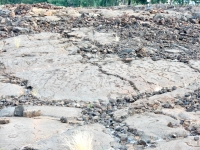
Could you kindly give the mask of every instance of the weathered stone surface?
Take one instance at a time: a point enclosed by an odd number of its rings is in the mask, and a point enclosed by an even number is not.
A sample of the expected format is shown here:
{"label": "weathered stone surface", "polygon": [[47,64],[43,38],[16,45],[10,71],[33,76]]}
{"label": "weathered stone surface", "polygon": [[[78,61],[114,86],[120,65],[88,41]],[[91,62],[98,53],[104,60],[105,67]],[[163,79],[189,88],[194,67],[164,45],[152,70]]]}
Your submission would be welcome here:
{"label": "weathered stone surface", "polygon": [[92,28],[73,28],[72,30],[74,31],[67,34],[70,37],[83,38],[90,39],[92,41],[97,41],[101,44],[103,45],[107,44],[108,45],[113,43],[116,42],[115,36],[114,38],[113,35],[115,33],[110,32],[112,33],[100,33],[96,31]]}
{"label": "weathered stone surface", "polygon": [[114,118],[116,121],[120,121],[127,117],[128,115],[128,108],[124,108],[126,109],[122,109],[116,110],[113,114]]}
{"label": "weathered stone surface", "polygon": [[133,116],[127,118],[125,121],[130,127],[142,132],[142,134],[141,139],[143,136],[144,140],[149,140],[153,139],[156,140],[165,139],[170,139],[173,134],[176,134],[177,137],[183,137],[187,135],[189,133],[181,127],[173,128],[168,127],[167,124],[170,122],[172,122],[176,124],[179,124],[179,121],[172,118],[171,117],[159,114],[147,113],[143,114],[140,114],[142,115],[137,114]]}
{"label": "weathered stone surface", "polygon": [[[56,100],[69,99],[76,100],[93,101],[101,99],[107,101],[110,95],[114,95],[119,96],[129,94],[135,92],[129,83],[118,78],[117,77],[109,76],[100,72],[98,67],[90,64],[83,64],[78,62],[83,58],[79,55],[73,56],[67,54],[63,47],[65,45],[59,43],[58,38],[60,38],[59,34],[42,33],[31,36],[21,36],[17,38],[21,39],[20,47],[13,50],[12,43],[13,38],[7,40],[6,42],[10,43],[7,53],[3,54],[3,60],[6,66],[8,73],[10,69],[16,76],[28,80],[28,84],[34,87],[32,91],[33,95],[43,99],[48,99]],[[13,55],[13,57],[4,57],[9,55]]]}
{"label": "weathered stone surface", "polygon": [[22,117],[23,116],[24,108],[23,106],[16,106],[14,112],[14,116]]}
{"label": "weathered stone surface", "polygon": [[136,60],[132,61],[130,65],[122,63],[123,62],[111,62],[106,64],[102,66],[102,70],[108,73],[108,74],[117,75],[133,83],[140,93],[157,91],[163,88],[164,87],[172,87],[174,86],[179,87],[188,86],[188,85],[193,83],[194,82],[199,82],[200,80],[200,73],[197,72],[186,65],[182,63],[176,62],[170,62],[162,60],[158,61],[155,62],[149,59],[144,59],[146,60]]}
{"label": "weathered stone surface", "polygon": [[[16,118],[8,118],[10,119],[10,123],[0,129],[0,144],[2,149],[8,150],[16,148],[16,146],[20,148],[33,143],[44,140],[53,136],[58,135],[62,133],[71,127],[67,124],[61,124],[59,121],[52,118],[45,117],[37,118],[26,118],[22,117],[18,118],[14,117]],[[42,148],[45,149],[45,147]]]}
{"label": "weathered stone surface", "polygon": [[24,106],[25,110],[31,111],[35,110],[39,110],[41,111],[41,115],[43,116],[47,116],[52,117],[59,118],[63,116],[64,117],[70,118],[74,118],[78,117],[77,118],[81,116],[81,109],[79,108],[62,107],[44,106],[25,106],[25,108]]}
{"label": "weathered stone surface", "polygon": [[192,92],[194,87],[195,90],[199,85],[200,84],[195,84],[191,86],[188,86],[187,90],[186,88],[180,88],[173,91],[157,95],[154,95],[148,98],[144,98],[140,99],[133,103],[129,106],[129,110],[133,110],[134,112],[135,108],[146,108],[147,110],[147,106],[154,110],[160,109],[162,105],[163,104],[165,103],[174,105],[174,104],[176,97],[182,97],[188,92]]}
{"label": "weathered stone surface", "polygon": [[[8,150],[16,148],[16,145],[20,148],[27,146],[32,147],[38,149],[49,149],[47,148],[56,149],[68,149],[66,140],[71,140],[73,136],[73,133],[80,132],[87,132],[91,134],[93,139],[93,146],[94,146],[96,150],[102,150],[109,149],[110,147],[110,142],[112,142],[115,140],[108,134],[104,133],[105,128],[101,125],[97,124],[84,126],[72,129],[68,124],[63,124],[58,121],[51,118],[45,117],[42,117],[38,118],[34,118],[36,119],[28,118],[10,118],[11,122],[1,130],[0,135],[0,141],[4,141],[5,142],[0,142],[1,148],[5,150]],[[100,137],[105,137],[103,138],[98,138]],[[26,134],[26,136],[23,135]],[[12,143],[9,142],[12,141]],[[28,136],[29,138],[26,137]]]}
{"label": "weathered stone surface", "polygon": [[15,84],[5,83],[1,83],[0,81],[0,95],[4,97],[7,96],[21,96],[24,92],[24,91],[23,87],[20,86]]}
{"label": "weathered stone surface", "polygon": [[158,145],[155,145],[157,146],[153,148],[149,147],[146,149],[158,150],[162,149],[163,150],[170,150],[168,149],[174,150],[178,149],[185,150],[198,150],[200,146],[199,141],[195,141],[191,138],[193,137],[187,137],[189,138],[180,139],[167,142],[163,141],[159,142]]}
{"label": "weathered stone surface", "polygon": [[12,117],[14,114],[15,107],[5,107],[2,109],[0,109],[0,117]]}
{"label": "weathered stone surface", "polygon": [[[0,149],[19,149],[25,146],[41,149],[67,149],[65,137],[70,141],[73,136],[72,133],[79,129],[94,133],[94,140],[95,150],[134,149],[156,148],[161,149],[194,149],[199,146],[200,123],[199,119],[200,101],[200,86],[199,41],[199,6],[178,6],[174,7],[162,4],[154,5],[146,9],[144,5],[129,7],[125,6],[95,9],[59,7],[45,3],[41,4],[21,4],[0,6],[0,60],[0,106],[0,117],[13,116],[14,109],[6,106],[24,105],[24,109],[17,113],[20,116],[34,117],[34,119],[21,117],[10,118],[11,123],[0,126]],[[14,94],[9,89],[20,91],[12,85],[23,86],[22,93]],[[41,116],[37,116],[36,110],[41,111]],[[3,84],[10,88],[1,88]],[[22,136],[26,135],[31,138],[26,139]],[[189,135],[193,137],[181,139]],[[96,124],[97,122],[103,125]]]}
{"label": "weathered stone surface", "polygon": [[[57,136],[54,136],[46,139],[46,140],[35,142],[32,146],[39,149],[45,147],[50,147],[54,149],[54,148],[58,149],[57,148],[63,149],[64,148],[68,149],[67,148],[66,140],[68,140],[68,141],[72,139],[74,133],[79,132],[87,132],[92,135],[91,136],[93,139],[93,143],[92,141],[95,150],[102,150],[109,149],[110,147],[110,142],[112,142],[115,140],[108,134],[104,133],[104,130],[106,130],[103,126],[98,124],[93,124],[95,125],[85,126],[80,127],[70,130],[69,130]],[[55,141],[59,141],[59,143],[55,143]],[[100,137],[105,137],[103,138],[98,138]]]}
{"label": "weathered stone surface", "polygon": [[174,109],[163,109],[162,112],[169,115],[170,117],[170,115],[174,116],[178,119],[183,120],[188,120],[192,122],[195,122],[199,124],[200,122],[200,120],[197,119],[200,117],[200,112],[196,111],[198,112],[185,112],[183,108],[176,108]]}
{"label": "weathered stone surface", "polygon": [[198,60],[191,60],[189,63],[191,66],[199,71],[200,71],[200,61]]}
{"label": "weathered stone surface", "polygon": [[[50,117],[59,118],[63,116],[69,118],[77,118],[81,116],[81,109],[79,108],[62,107],[44,106],[24,106],[24,110],[26,111],[30,111],[31,112],[35,110],[40,110],[41,112],[41,116],[46,116]],[[12,116],[14,113],[14,109],[16,108],[12,107],[6,107],[0,110],[0,117]]]}

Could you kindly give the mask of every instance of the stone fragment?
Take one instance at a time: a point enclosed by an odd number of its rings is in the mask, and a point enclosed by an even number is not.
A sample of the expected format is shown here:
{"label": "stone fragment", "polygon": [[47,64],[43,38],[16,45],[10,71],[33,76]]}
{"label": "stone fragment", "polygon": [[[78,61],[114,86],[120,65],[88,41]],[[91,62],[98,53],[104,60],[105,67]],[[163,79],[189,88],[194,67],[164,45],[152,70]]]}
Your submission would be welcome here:
{"label": "stone fragment", "polygon": [[167,126],[173,128],[179,127],[179,124],[173,122],[169,122]]}
{"label": "stone fragment", "polygon": [[23,106],[17,106],[16,108],[15,106],[14,115],[15,116],[22,117],[23,116],[24,108]]}
{"label": "stone fragment", "polygon": [[142,145],[147,146],[147,143],[143,140],[139,140],[138,143],[138,145]]}
{"label": "stone fragment", "polygon": [[120,109],[116,111],[113,113],[114,119],[115,121],[119,121],[120,122],[121,121],[128,116],[128,109],[127,108],[125,109]]}
{"label": "stone fragment", "polygon": [[67,123],[68,122],[66,117],[61,117],[60,120],[62,123]]}
{"label": "stone fragment", "polygon": [[0,118],[0,124],[7,124],[11,121],[9,119],[5,118]]}
{"label": "stone fragment", "polygon": [[199,140],[199,137],[194,137],[194,140],[197,141]]}
{"label": "stone fragment", "polygon": [[25,33],[29,32],[29,29],[27,28],[18,27],[14,27],[13,30],[15,32],[20,32]]}
{"label": "stone fragment", "polygon": [[146,57],[147,56],[146,51],[146,49],[144,48],[140,48],[136,50],[136,53],[138,57]]}
{"label": "stone fragment", "polygon": [[196,12],[192,13],[193,17],[196,19],[200,19],[200,11],[198,12]]}
{"label": "stone fragment", "polygon": [[45,12],[44,15],[45,16],[52,16],[52,12],[53,11],[49,10]]}
{"label": "stone fragment", "polygon": [[82,126],[86,123],[84,121],[80,121],[73,119],[71,120],[69,120],[68,123],[72,125],[75,125]]}

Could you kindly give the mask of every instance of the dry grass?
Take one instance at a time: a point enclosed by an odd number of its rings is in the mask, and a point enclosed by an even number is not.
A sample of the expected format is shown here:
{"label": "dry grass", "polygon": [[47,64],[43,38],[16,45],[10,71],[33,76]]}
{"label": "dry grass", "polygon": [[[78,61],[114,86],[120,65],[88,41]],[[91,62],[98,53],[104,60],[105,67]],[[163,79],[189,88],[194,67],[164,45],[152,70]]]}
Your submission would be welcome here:
{"label": "dry grass", "polygon": [[14,40],[16,48],[19,48],[20,46],[20,41],[22,41],[18,38],[15,38]]}
{"label": "dry grass", "polygon": [[116,42],[119,42],[120,38],[120,37],[117,36],[117,33],[115,38]]}
{"label": "dry grass", "polygon": [[93,144],[92,146],[93,136],[91,134],[85,131],[78,131],[76,132],[75,132],[73,136],[66,140],[66,145],[68,146],[70,150],[93,150]]}

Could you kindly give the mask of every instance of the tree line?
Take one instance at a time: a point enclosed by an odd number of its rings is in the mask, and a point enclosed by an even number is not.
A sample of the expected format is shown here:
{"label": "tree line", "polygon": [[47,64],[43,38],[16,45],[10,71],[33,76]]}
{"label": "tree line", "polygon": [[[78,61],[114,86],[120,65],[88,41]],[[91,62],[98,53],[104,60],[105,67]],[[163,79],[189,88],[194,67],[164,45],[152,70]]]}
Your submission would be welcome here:
{"label": "tree line", "polygon": [[[96,7],[103,6],[101,7],[114,6],[125,5],[142,4],[147,4],[147,0],[0,0],[0,4],[13,4],[22,3],[29,4],[45,2],[60,6],[64,6],[81,7]],[[181,4],[186,4],[190,2],[191,0],[173,0],[172,3]],[[169,1],[167,0],[151,0],[150,2],[151,4],[160,3],[166,3]],[[194,2],[198,3],[200,0],[193,0]]]}

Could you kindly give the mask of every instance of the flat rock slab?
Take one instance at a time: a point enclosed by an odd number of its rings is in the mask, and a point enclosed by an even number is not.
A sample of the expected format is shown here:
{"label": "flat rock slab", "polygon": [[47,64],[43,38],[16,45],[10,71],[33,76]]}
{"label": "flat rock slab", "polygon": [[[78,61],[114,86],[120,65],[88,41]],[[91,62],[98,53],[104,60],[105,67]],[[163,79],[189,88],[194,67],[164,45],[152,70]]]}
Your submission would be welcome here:
{"label": "flat rock slab", "polygon": [[[130,105],[130,109],[132,107],[133,109],[139,105],[143,104],[150,105],[152,104],[153,105],[156,103],[174,103],[174,102],[177,96],[178,97],[184,97],[185,93],[192,92],[193,92],[193,91],[190,86],[186,89],[187,88],[180,88],[175,90],[171,92],[164,93],[159,95],[154,95],[148,98],[146,98],[140,99]],[[194,85],[194,90],[200,85],[196,84],[198,85]]]}
{"label": "flat rock slab", "polygon": [[[6,39],[6,46],[7,52],[0,55],[8,73],[12,73],[16,76],[28,80],[28,85],[33,86],[32,94],[37,97],[46,100],[61,100],[68,99],[75,100],[92,101],[101,100],[108,101],[110,96],[115,98],[124,95],[135,93],[134,89],[132,87],[128,82],[116,77],[107,75],[99,71],[98,67],[89,63],[85,64],[81,63],[82,56],[78,54],[74,55],[70,55],[67,48],[71,46],[66,42],[60,42],[68,39],[62,39],[59,34],[45,33],[39,33],[41,34],[29,35],[23,35],[13,38]],[[13,41],[17,38],[20,39],[20,46],[17,48]]]}
{"label": "flat rock slab", "polygon": [[134,93],[133,89],[128,82],[122,80],[116,77],[109,76],[102,73],[98,71],[98,67],[88,64],[84,64],[78,63],[76,64],[66,64],[64,68],[52,68],[40,69],[36,71],[27,71],[25,75],[24,72],[15,73],[17,76],[28,80],[30,85],[34,88],[32,92],[33,95],[38,97],[42,99],[62,100],[67,99],[83,101],[92,101],[101,100],[108,101],[110,95],[116,95],[115,97],[132,93]]}
{"label": "flat rock slab", "polygon": [[110,143],[115,141],[114,140],[110,134],[103,132],[107,129],[105,127],[99,124],[88,125],[79,127],[72,127],[65,123],[61,123],[56,119],[54,119],[50,117],[38,117],[36,118],[10,118],[10,123],[2,126],[0,129],[0,148],[4,150],[8,150],[16,148],[21,148],[27,146],[38,149],[46,150],[51,149],[64,149],[69,150],[68,146],[67,145],[67,141],[73,140],[72,139],[75,133],[79,133],[83,132],[88,134],[91,135],[93,146],[95,150],[103,150],[111,148]]}
{"label": "flat rock slab", "polygon": [[200,124],[200,111],[194,112],[187,112],[182,108],[175,108],[173,109],[162,109],[162,112],[170,116],[170,115],[175,117],[179,119],[180,120],[187,120],[193,122],[195,122],[195,124]]}
{"label": "flat rock slab", "polygon": [[200,61],[198,60],[191,60],[189,63],[191,66],[199,71],[200,71]]}
{"label": "flat rock slab", "polygon": [[15,107],[4,107],[4,108],[0,110],[0,117],[10,117],[14,116],[14,113]]}
{"label": "flat rock slab", "polygon": [[48,138],[59,134],[71,128],[71,127],[67,124],[60,123],[59,119],[56,119],[48,117],[44,117],[32,118],[14,117],[10,117],[10,123],[8,124],[2,125],[0,129],[0,148],[4,150],[10,150],[16,148],[20,148],[22,147],[38,141],[43,140]]}
{"label": "flat rock slab", "polygon": [[18,85],[14,84],[6,83],[1,83],[0,81],[0,96],[6,97],[7,96],[22,96],[20,95],[24,94],[24,88]]}
{"label": "flat rock slab", "polygon": [[180,139],[167,142],[166,141],[162,141],[157,144],[155,148],[146,148],[149,150],[199,150],[200,148],[200,141],[194,141],[194,137],[187,137],[189,138]]}
{"label": "flat rock slab", "polygon": [[67,34],[69,35],[67,36],[79,38],[83,38],[90,39],[92,41],[97,41],[101,44],[103,45],[107,44],[108,45],[113,43],[116,42],[116,39],[113,32],[105,33],[101,33],[96,31],[95,32],[93,28],[73,28],[72,30],[74,31]]}
{"label": "flat rock slab", "polygon": [[[50,117],[59,118],[63,116],[63,117],[72,118],[77,118],[81,116],[81,111],[83,111],[79,108],[65,107],[64,107],[44,106],[24,106],[24,110],[27,111],[40,110],[41,112],[41,116],[46,116]],[[0,117],[6,117],[13,116],[15,107],[6,107],[0,110]]]}
{"label": "flat rock slab", "polygon": [[109,150],[107,149],[111,148],[110,143],[115,141],[113,137],[103,131],[107,129],[105,127],[99,124],[94,124],[92,125],[88,125],[70,129],[58,135],[53,136],[44,140],[41,140],[30,145],[30,146],[38,149],[42,149],[46,150],[51,149],[64,149],[69,150],[68,145],[67,147],[67,142],[71,141],[74,135],[74,134],[84,132],[82,133],[87,133],[92,136],[93,149],[98,150]]}
{"label": "flat rock slab", "polygon": [[163,60],[157,61],[153,61],[150,59],[145,59],[143,60],[133,60],[130,64],[126,64],[120,61],[111,62],[106,64],[102,65],[102,70],[108,73],[109,74],[116,75],[122,77],[127,80],[131,81],[133,83],[140,93],[147,92],[152,92],[157,91],[163,88],[164,87],[170,87],[170,88],[174,86],[179,87],[184,87],[195,82],[200,82],[200,73],[196,72],[195,70],[184,64],[179,62],[171,62]]}
{"label": "flat rock slab", "polygon": [[172,128],[167,126],[169,122],[173,123],[178,125],[180,123],[179,120],[176,120],[170,117],[165,115],[149,113],[144,113],[146,114],[137,114],[133,116],[127,118],[125,121],[130,127],[136,129],[141,132],[141,139],[142,137],[145,141],[148,140],[157,140],[170,139],[173,134],[174,134],[178,137],[183,137],[187,135],[187,131],[182,127]]}
{"label": "flat rock slab", "polygon": [[45,106],[25,106],[24,109],[30,111],[35,110],[39,110],[41,111],[41,115],[44,116],[54,117],[59,118],[63,116],[64,117],[68,117],[73,118],[82,116],[81,115],[81,111],[83,111],[79,108],[65,107],[61,107]]}

